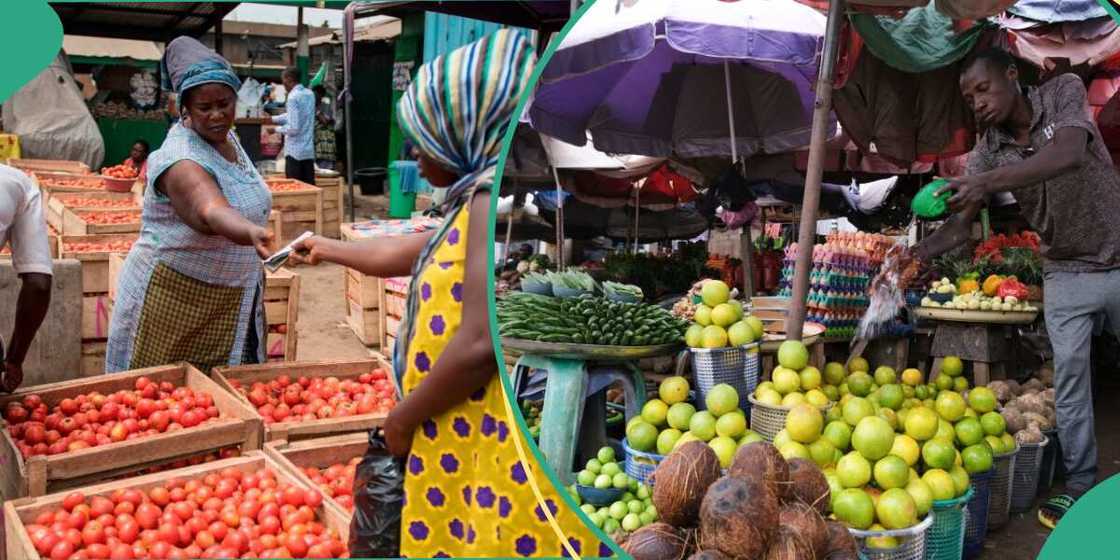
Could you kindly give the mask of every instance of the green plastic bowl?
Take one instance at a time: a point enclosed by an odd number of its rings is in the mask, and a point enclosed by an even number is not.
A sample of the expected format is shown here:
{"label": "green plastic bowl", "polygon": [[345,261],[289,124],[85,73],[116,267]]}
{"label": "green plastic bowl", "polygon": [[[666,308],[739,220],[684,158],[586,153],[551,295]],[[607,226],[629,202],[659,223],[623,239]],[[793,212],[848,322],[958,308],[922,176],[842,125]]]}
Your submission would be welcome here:
{"label": "green plastic bowl", "polygon": [[946,191],[939,196],[934,194],[940,189],[947,185],[948,181],[941,179],[936,179],[923,187],[917,194],[912,201],[911,208],[915,215],[921,218],[929,220],[935,220],[945,217],[949,212],[947,201],[952,195],[951,191]]}

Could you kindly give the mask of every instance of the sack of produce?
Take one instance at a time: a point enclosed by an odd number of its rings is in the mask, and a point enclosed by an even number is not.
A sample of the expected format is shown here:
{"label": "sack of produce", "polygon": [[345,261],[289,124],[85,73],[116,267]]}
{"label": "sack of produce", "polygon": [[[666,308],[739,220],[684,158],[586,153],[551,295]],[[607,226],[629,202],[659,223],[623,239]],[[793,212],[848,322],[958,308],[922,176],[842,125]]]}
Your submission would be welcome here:
{"label": "sack of produce", "polygon": [[404,468],[403,461],[391,455],[379,430],[370,430],[368,449],[356,469],[353,489],[354,511],[351,523],[349,549],[351,558],[399,558],[401,516],[404,496]]}

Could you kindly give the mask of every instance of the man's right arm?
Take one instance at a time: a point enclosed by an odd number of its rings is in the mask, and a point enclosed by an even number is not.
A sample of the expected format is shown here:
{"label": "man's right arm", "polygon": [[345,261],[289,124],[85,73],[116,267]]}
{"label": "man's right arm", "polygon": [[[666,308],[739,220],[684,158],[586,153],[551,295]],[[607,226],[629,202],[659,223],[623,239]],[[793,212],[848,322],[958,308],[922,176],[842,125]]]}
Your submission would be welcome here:
{"label": "man's right arm", "polygon": [[[934,232],[922,240],[914,249],[914,253],[921,261],[926,262],[960,246],[969,240],[971,233],[971,226],[982,208],[983,204],[972,204],[966,206],[960,211],[953,214]],[[967,161],[965,176],[972,176],[988,171],[993,167],[986,155],[977,149],[970,153]]]}

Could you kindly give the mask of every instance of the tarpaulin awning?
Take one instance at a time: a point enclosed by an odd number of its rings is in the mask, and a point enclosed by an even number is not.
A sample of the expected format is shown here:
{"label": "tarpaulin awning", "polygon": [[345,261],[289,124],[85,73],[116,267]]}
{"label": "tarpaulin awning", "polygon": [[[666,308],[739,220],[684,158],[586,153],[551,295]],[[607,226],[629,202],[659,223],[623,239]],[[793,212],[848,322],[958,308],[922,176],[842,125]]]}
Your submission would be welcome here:
{"label": "tarpaulin awning", "polygon": [[[940,12],[953,19],[974,20],[992,16],[1004,11],[1009,6],[1014,4],[1017,0],[936,0],[932,5]],[[927,0],[860,0],[849,3],[849,8],[857,11],[867,9],[873,10],[896,9],[906,9],[926,6],[932,4]],[[804,4],[809,5],[821,10],[827,10],[829,0],[797,0]]]}
{"label": "tarpaulin awning", "polygon": [[851,24],[862,38],[868,51],[892,67],[905,72],[919,73],[942,68],[963,58],[973,49],[984,30],[995,26],[988,22],[978,22],[966,30],[958,33],[951,18],[938,11],[931,5],[910,9],[902,19],[864,14],[854,14],[850,16]]}
{"label": "tarpaulin awning", "polygon": [[1017,29],[1005,28],[1000,42],[1011,54],[1049,71],[1067,60],[1070,66],[1088,65],[1095,66],[1117,55],[1120,51],[1120,29],[1108,16],[1092,20],[1051,24],[1043,24],[1029,28]]}
{"label": "tarpaulin awning", "polygon": [[1109,16],[1107,10],[1096,0],[1019,0],[1013,5],[1008,7],[1007,11],[1015,15],[1033,20],[1050,23],[1077,21],[1083,21],[1089,19]]}

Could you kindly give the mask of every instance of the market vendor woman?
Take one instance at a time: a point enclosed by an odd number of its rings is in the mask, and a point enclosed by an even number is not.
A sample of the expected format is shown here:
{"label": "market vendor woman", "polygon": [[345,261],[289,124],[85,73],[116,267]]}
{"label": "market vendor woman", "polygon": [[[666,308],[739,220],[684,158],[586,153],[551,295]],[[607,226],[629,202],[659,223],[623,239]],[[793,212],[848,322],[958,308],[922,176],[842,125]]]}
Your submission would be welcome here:
{"label": "market vendor woman", "polygon": [[[488,255],[490,196],[500,143],[534,63],[532,46],[523,34],[505,29],[423,65],[399,103],[398,112],[401,130],[420,152],[420,171],[435,188],[447,189],[444,224],[437,232],[348,243],[314,237],[299,247],[306,262],[332,261],[381,278],[412,274],[408,306],[392,359],[405,396],[385,419],[384,437],[392,454],[407,458],[404,488],[407,499],[402,511],[400,555],[410,557],[484,557],[561,556],[567,551],[589,556],[602,552],[590,532],[565,505],[535,462],[525,463],[530,448],[516,425],[497,368],[489,329],[488,278],[492,273]],[[534,490],[540,491],[545,503],[539,503]]]}
{"label": "market vendor woman", "polygon": [[205,372],[216,366],[264,361],[263,268],[260,259],[272,253],[272,235],[266,228],[272,197],[255,167],[231,131],[239,82],[228,62],[193,38],[181,37],[169,43],[160,64],[165,88],[170,86],[177,95],[181,119],[172,127],[161,147],[149,156],[140,236],[129,253],[119,278],[117,299],[111,321],[105,371],[112,372],[187,361]]}
{"label": "market vendor woman", "polygon": [[1090,346],[1095,324],[1103,318],[1114,333],[1120,333],[1120,222],[1115,218],[1120,205],[1120,180],[1097,126],[1090,120],[1085,86],[1073,73],[1057,76],[1038,87],[1022,88],[1014,61],[1005,51],[991,50],[978,55],[962,72],[959,85],[979,124],[988,128],[969,157],[967,176],[951,179],[947,188],[955,192],[949,202],[955,214],[937,231],[910,253],[924,262],[967,241],[971,224],[990,196],[1005,191],[1014,195],[1025,218],[1040,235],[1044,272],[1044,316],[1054,354],[1057,425],[1067,474],[1065,493],[1053,497],[1040,507],[1039,520],[1051,529],[1072,504],[1096,483],[1097,456],[1091,388]]}

